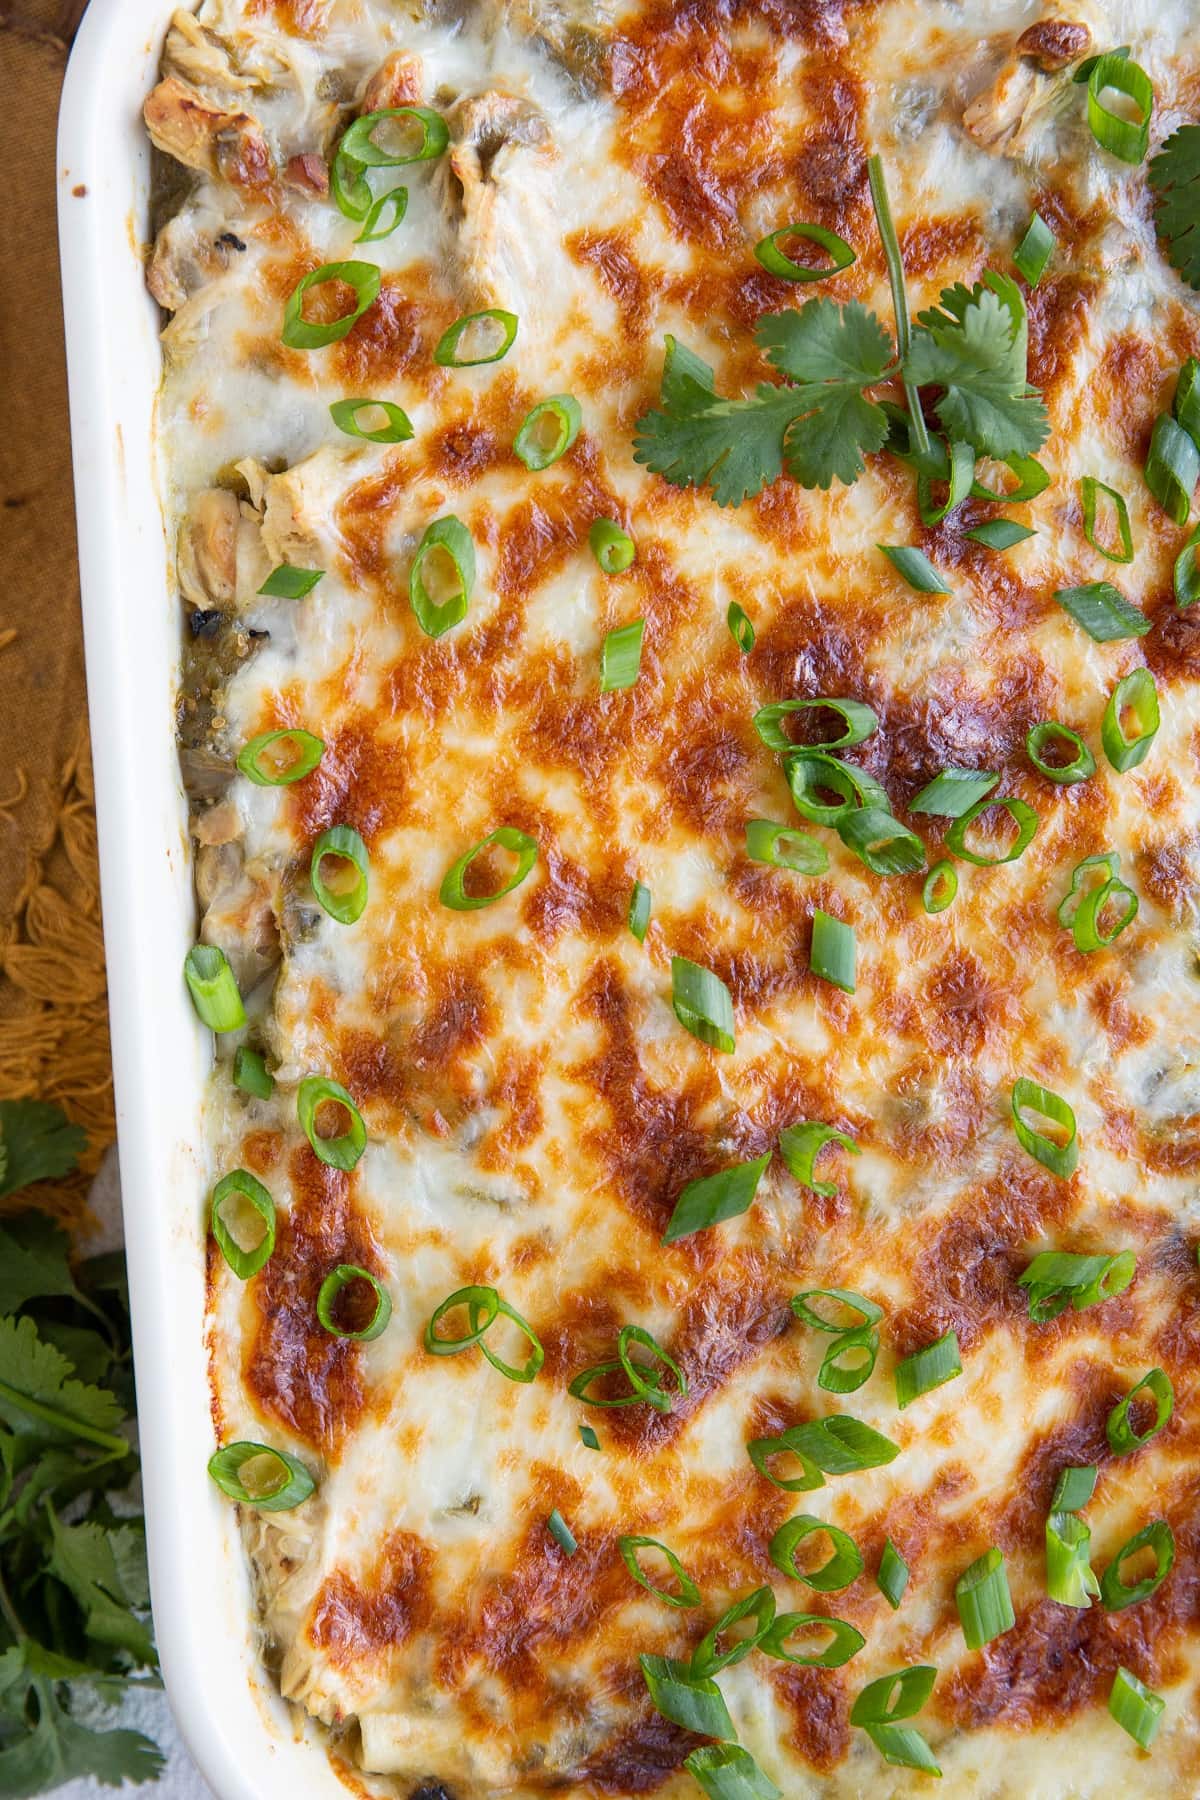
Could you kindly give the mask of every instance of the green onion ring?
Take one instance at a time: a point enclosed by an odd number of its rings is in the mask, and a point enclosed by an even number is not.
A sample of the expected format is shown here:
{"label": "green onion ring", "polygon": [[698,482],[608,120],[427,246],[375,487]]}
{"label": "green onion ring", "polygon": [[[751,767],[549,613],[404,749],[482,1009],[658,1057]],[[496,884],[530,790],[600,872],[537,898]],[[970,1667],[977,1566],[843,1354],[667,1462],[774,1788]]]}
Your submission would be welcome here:
{"label": "green onion ring", "polygon": [[[765,1654],[800,1667],[836,1668],[843,1666],[865,1646],[866,1639],[856,1628],[845,1621],[820,1614],[792,1612],[778,1615],[760,1639],[757,1647]],[[787,1639],[796,1632],[819,1626],[832,1633],[832,1641],[820,1652],[808,1655],[790,1652],[784,1647]]]}
{"label": "green onion ring", "polygon": [[922,903],[927,914],[936,915],[946,910],[955,899],[958,889],[958,873],[950,859],[942,859],[931,866],[922,887]]}
{"label": "green onion ring", "polygon": [[[492,905],[522,884],[535,866],[538,856],[538,845],[536,840],[515,827],[501,826],[474,845],[450,867],[443,879],[439,891],[440,904],[457,911],[473,911]],[[474,896],[466,894],[464,883],[467,870],[476,859],[495,844],[517,856],[517,865],[510,878],[492,893]]]}
{"label": "green onion ring", "polygon": [[619,1331],[617,1345],[619,1363],[635,1392],[663,1414],[671,1413],[673,1404],[672,1396],[659,1383],[656,1377],[645,1378],[643,1374],[644,1365],[635,1364],[627,1351],[631,1341],[644,1348],[674,1376],[679,1398],[686,1397],[688,1390],[687,1379],[680,1367],[647,1330],[635,1324],[627,1324]]}
{"label": "green onion ring", "polygon": [[[516,314],[497,308],[490,308],[458,318],[443,334],[434,350],[433,361],[440,366],[458,368],[482,366],[500,361],[507,355],[517,336],[519,322]],[[470,328],[483,320],[493,321],[501,328],[501,338],[498,348],[486,354],[475,356],[458,356],[459,343]]]}
{"label": "green onion ring", "polygon": [[[274,1251],[276,1237],[276,1213],[273,1198],[264,1185],[245,1169],[238,1168],[223,1176],[212,1189],[210,1220],[212,1234],[228,1266],[239,1279],[245,1281],[261,1270]],[[262,1221],[264,1229],[259,1244],[248,1250],[240,1245],[222,1216],[222,1206],[234,1194],[247,1201]]]}
{"label": "green onion ring", "polygon": [[[323,347],[343,339],[379,296],[382,275],[375,264],[350,260],[321,265],[303,277],[286,302],[282,330],[282,341],[287,347],[306,350]],[[352,311],[329,323],[312,322],[303,317],[303,302],[309,290],[334,281],[344,282],[354,288],[356,303]]]}
{"label": "green onion ring", "polygon": [[[406,413],[393,402],[365,397],[343,399],[330,404],[330,415],[336,426],[347,435],[378,444],[388,444],[409,441],[413,436],[413,427]],[[382,410],[388,421],[387,426],[376,430],[365,430],[358,425],[358,414],[369,406]]]}
{"label": "green onion ring", "polygon": [[[863,1571],[862,1555],[850,1536],[839,1528],[811,1515],[801,1514],[786,1522],[774,1535],[768,1547],[768,1556],[781,1573],[820,1592],[840,1591],[851,1584]],[[800,1543],[812,1534],[824,1532],[833,1546],[831,1557],[819,1568],[807,1574],[795,1565],[795,1553]]]}
{"label": "green onion ring", "polygon": [[[691,1666],[696,1675],[709,1677],[744,1660],[759,1645],[775,1619],[776,1603],[774,1594],[770,1587],[763,1586],[755,1590],[730,1606],[703,1637],[692,1653]],[[734,1641],[728,1650],[718,1652],[717,1643],[720,1636],[747,1617],[754,1617],[755,1629],[751,1635]]]}
{"label": "green onion ring", "polygon": [[[310,1497],[315,1489],[315,1480],[306,1466],[287,1452],[259,1443],[244,1440],[229,1444],[215,1452],[208,1462],[208,1473],[220,1490],[229,1498],[262,1512],[291,1510]],[[256,1469],[253,1491],[242,1479],[242,1469]],[[264,1460],[276,1476],[273,1486],[265,1480]]]}
{"label": "green onion ring", "polygon": [[[314,843],[310,863],[310,881],[314,894],[324,911],[337,922],[347,925],[356,922],[363,912],[367,904],[369,859],[367,848],[358,832],[351,827],[339,825],[323,831]],[[358,878],[353,887],[344,892],[331,889],[322,873],[322,863],[327,856],[353,866]]]}
{"label": "green onion ring", "polygon": [[[297,1093],[297,1108],[299,1121],[317,1158],[328,1166],[348,1172],[354,1169],[366,1146],[366,1129],[363,1119],[350,1094],[340,1083],[321,1076],[309,1075],[300,1082]],[[316,1127],[316,1115],[323,1102],[333,1102],[345,1109],[350,1121],[347,1131],[333,1138],[319,1136]]]}
{"label": "green onion ring", "polygon": [[[947,849],[963,860],[982,867],[998,866],[1017,860],[1033,840],[1039,823],[1036,811],[1017,797],[995,796],[981,800],[952,822],[946,833],[945,842]],[[966,843],[966,833],[973,822],[994,808],[1000,808],[1007,812],[1017,826],[1017,836],[1007,852],[997,856],[990,856],[970,850]]]}
{"label": "green onion ring", "polygon": [[[1090,778],[1096,771],[1095,757],[1079,734],[1057,721],[1044,721],[1031,728],[1026,737],[1027,754],[1038,772],[1058,785],[1072,785]],[[1067,743],[1075,753],[1071,762],[1059,764],[1050,763],[1043,753],[1046,748],[1056,743]]]}
{"label": "green onion ring", "polygon": [[[679,1559],[669,1547],[652,1537],[627,1535],[618,1538],[618,1548],[626,1567],[634,1580],[648,1592],[674,1608],[688,1609],[701,1604],[701,1594],[698,1587],[683,1567]],[[679,1583],[680,1593],[673,1594],[653,1584],[642,1570],[638,1558],[638,1550],[653,1549],[659,1551],[667,1560],[672,1572]]]}
{"label": "green onion ring", "polygon": [[[457,1290],[440,1303],[424,1327],[423,1340],[425,1349],[431,1354],[442,1356],[453,1355],[479,1344],[500,1311],[500,1299],[496,1289],[489,1286],[469,1286]],[[438,1337],[437,1326],[444,1317],[458,1307],[467,1308],[470,1325],[469,1333],[457,1338]]]}
{"label": "green onion ring", "polygon": [[[353,1341],[370,1341],[380,1336],[390,1320],[392,1309],[390,1296],[380,1281],[369,1271],[359,1266],[340,1264],[322,1280],[317,1299],[317,1316],[322,1328],[332,1336]],[[375,1294],[375,1307],[368,1324],[360,1330],[347,1330],[339,1326],[334,1318],[333,1309],[342,1290],[356,1281],[366,1282]]]}
{"label": "green onion ring", "polygon": [[[807,284],[823,280],[844,270],[856,261],[856,253],[848,243],[834,232],[813,223],[794,223],[780,228],[761,239],[754,248],[754,257],[768,273],[787,282]],[[828,268],[820,268],[797,262],[787,256],[780,247],[780,241],[790,237],[810,241],[828,253],[833,260]]]}

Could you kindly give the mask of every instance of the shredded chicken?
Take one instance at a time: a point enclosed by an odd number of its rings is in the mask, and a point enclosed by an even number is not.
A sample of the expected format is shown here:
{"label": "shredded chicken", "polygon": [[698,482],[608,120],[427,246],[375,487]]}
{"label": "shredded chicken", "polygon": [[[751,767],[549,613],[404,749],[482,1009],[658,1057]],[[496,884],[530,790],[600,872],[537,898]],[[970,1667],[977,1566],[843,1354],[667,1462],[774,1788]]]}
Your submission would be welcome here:
{"label": "shredded chicken", "polygon": [[242,834],[242,821],[236,805],[227,799],[193,814],[190,826],[192,836],[201,847],[219,848],[233,844]]}
{"label": "shredded chicken", "polygon": [[147,284],[154,298],[168,311],[175,312],[204,287],[233,267],[246,251],[246,242],[227,226],[220,212],[201,198],[184,206],[159,232],[147,271]]}
{"label": "shredded chicken", "polygon": [[223,949],[242,993],[249,994],[279,963],[282,955],[274,902],[276,882],[265,870],[244,865],[238,845],[214,846],[215,857],[204,869],[204,886],[212,891],[201,926],[201,940]]}
{"label": "shredded chicken", "polygon": [[344,486],[346,462],[353,459],[355,452],[327,446],[287,470],[268,479],[265,485],[262,539],[272,564],[287,562],[303,567],[322,565],[321,522],[332,516],[333,500]]}
{"label": "shredded chicken", "polygon": [[1067,6],[1047,5],[1042,18],[1023,29],[994,79],[963,110],[963,128],[981,147],[1014,158],[1029,155],[1040,130],[1066,95],[1060,72],[1088,50],[1093,38],[1092,25],[1078,15],[1092,10],[1092,0],[1070,0]]}
{"label": "shredded chicken", "polygon": [[246,111],[207,100],[198,89],[171,74],[159,83],[146,99],[143,110],[147,129],[156,146],[186,166],[227,182],[248,197],[268,195],[274,179],[274,161],[259,121]]}
{"label": "shredded chicken", "polygon": [[180,589],[185,599],[195,607],[231,608],[237,592],[237,542],[242,512],[236,496],[225,489],[211,488],[199,493],[193,503],[189,519],[181,532],[178,553],[178,574]]}
{"label": "shredded chicken", "polygon": [[542,112],[529,101],[495,90],[460,100],[447,115],[453,141],[436,177],[452,232],[451,258],[461,299],[471,309],[502,307],[527,315],[545,296],[546,246],[558,241],[561,229],[552,188],[555,153],[548,124]]}

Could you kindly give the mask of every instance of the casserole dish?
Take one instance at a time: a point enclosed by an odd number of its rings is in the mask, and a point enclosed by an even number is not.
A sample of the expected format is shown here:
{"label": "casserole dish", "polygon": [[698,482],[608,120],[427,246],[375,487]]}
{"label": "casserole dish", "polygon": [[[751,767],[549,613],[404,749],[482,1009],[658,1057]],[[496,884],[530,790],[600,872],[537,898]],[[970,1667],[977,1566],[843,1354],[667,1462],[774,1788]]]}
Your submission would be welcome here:
{"label": "casserole dish", "polygon": [[69,63],[61,105],[59,147],[60,228],[86,661],[94,756],[114,1072],[155,1628],[168,1693],[183,1737],[218,1800],[258,1800],[290,1790],[315,1800],[346,1796],[321,1751],[303,1740],[258,1662],[249,1585],[234,1515],[204,1474],[213,1439],[205,1344],[202,1116],[211,1040],[190,1008],[185,987],[162,974],[178,968],[193,934],[194,900],[172,715],[179,642],[155,472],[154,413],[160,374],[157,309],[146,291],[142,250],[149,206],[150,147],[141,122],[141,103],[152,84],[169,13],[157,0],[97,0],[85,17]]}

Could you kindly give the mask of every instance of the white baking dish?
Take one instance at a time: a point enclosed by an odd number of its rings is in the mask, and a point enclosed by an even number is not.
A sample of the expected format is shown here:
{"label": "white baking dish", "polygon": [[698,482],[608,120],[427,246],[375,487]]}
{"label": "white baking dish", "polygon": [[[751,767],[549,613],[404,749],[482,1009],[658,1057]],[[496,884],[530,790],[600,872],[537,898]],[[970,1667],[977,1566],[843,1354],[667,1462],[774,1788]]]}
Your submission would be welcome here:
{"label": "white baking dish", "polygon": [[259,1665],[248,1580],[233,1509],[215,1493],[204,1468],[214,1446],[204,1335],[205,1187],[201,1119],[211,1040],[193,1016],[180,973],[195,918],[185,808],[175,749],[173,703],[179,655],[180,609],[168,587],[166,543],[157,490],[153,426],[159,374],[158,311],[143,286],[150,157],[140,117],[168,23],[171,0],[92,0],[70,60],[59,119],[59,212],[86,662],[95,773],[113,1057],[155,1627],[169,1696],[186,1742],[219,1800],[263,1800],[289,1793],[311,1800],[346,1800],[318,1742],[299,1730]]}

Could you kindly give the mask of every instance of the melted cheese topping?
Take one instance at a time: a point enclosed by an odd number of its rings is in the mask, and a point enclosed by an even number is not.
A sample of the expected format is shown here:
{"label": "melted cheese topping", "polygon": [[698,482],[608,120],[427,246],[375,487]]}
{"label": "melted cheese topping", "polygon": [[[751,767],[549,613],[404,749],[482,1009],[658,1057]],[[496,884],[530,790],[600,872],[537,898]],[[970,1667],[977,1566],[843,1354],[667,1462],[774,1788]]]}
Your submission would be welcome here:
{"label": "melted cheese topping", "polygon": [[[1091,141],[1081,89],[1015,54],[1023,28],[1082,21],[1096,49],[1127,42],[1156,85],[1155,142],[1200,105],[1200,52],[1190,0],[1126,0],[1047,9],[1021,0],[643,0],[478,0],[463,10],[371,0],[213,0],[175,20],[150,128],[198,179],[155,251],[151,286],[171,306],[161,418],[185,603],[220,616],[214,662],[194,665],[180,710],[190,778],[219,782],[243,741],[277,725],[305,726],[327,743],[319,771],[290,788],[233,785],[195,818],[205,937],[228,948],[277,1076],[268,1102],[233,1088],[224,1040],[210,1102],[213,1175],[242,1164],[268,1184],[280,1215],[276,1252],[248,1284],[211,1261],[214,1409],[221,1437],[268,1439],[307,1459],[320,1485],[302,1509],[245,1522],[284,1693],[327,1725],[348,1782],[388,1795],[691,1795],[690,1736],[653,1713],[637,1653],[685,1656],[731,1599],[769,1582],[782,1610],[827,1610],[864,1632],[864,1651],[836,1672],[751,1656],[719,1678],[741,1740],[791,1800],[924,1792],[924,1777],[886,1767],[847,1713],[866,1680],[915,1661],[940,1671],[919,1719],[953,1795],[1036,1799],[1200,1793],[1197,1422],[1200,1045],[1196,1025],[1200,634],[1170,596],[1181,541],[1140,480],[1147,440],[1200,320],[1155,243],[1146,182]],[[786,479],[734,511],[648,475],[630,457],[634,420],[655,401],[666,332],[705,355],[727,393],[762,379],[755,320],[808,297],[760,271],[751,246],[786,219],[814,220],[851,240],[859,260],[824,290],[892,316],[864,161],[884,154],[915,310],[1009,257],[1035,203],[1058,239],[1049,272],[1029,298],[1030,374],[1050,406],[1049,489],[1016,512],[1038,535],[998,555],[962,535],[996,508],[976,503],[923,531],[910,474],[880,455],[854,487],[807,493]],[[1014,864],[960,870],[954,907],[927,918],[917,877],[875,878],[828,833],[829,874],[813,880],[746,860],[745,820],[795,821],[781,769],[750,724],[766,700],[819,693],[868,700],[881,726],[856,753],[900,808],[943,765],[990,768],[1040,815],[1034,843]],[[1043,1523],[1061,1466],[1102,1465],[1089,1520],[1097,1569],[1149,1518],[1173,1525],[1175,1570],[1140,1606],[1072,1611],[1045,1598]],[[402,170],[408,217],[369,246],[321,191],[335,141],[358,108],[418,101],[449,117],[449,156]],[[747,1214],[664,1248],[659,1240],[684,1182],[772,1149],[782,1127],[808,1118],[853,1134],[862,1156],[829,1155],[830,1199],[771,1164]],[[1023,748],[1034,722],[1062,719],[1093,744],[1114,681],[1145,661],[1157,678],[1164,724],[1144,765],[1064,789],[1038,777]],[[1083,539],[1078,479],[1091,473],[1128,497],[1137,555],[1117,581],[1154,623],[1146,639],[1094,645],[1051,596],[1111,572]],[[755,1474],[746,1441],[837,1410],[862,1418],[901,1447],[892,1464],[792,1497]],[[490,1283],[533,1324],[547,1355],[534,1383],[508,1383],[477,1353],[431,1358],[421,1332],[438,1302],[465,1283]],[[815,1382],[826,1343],[791,1318],[794,1291],[833,1284],[869,1293],[887,1310],[874,1377],[842,1401]],[[566,1390],[632,1320],[651,1330],[687,1373],[685,1401],[589,1414]],[[379,262],[381,297],[342,343],[310,353],[282,347],[282,305],[306,270],[355,256]],[[433,642],[411,615],[406,576],[421,532],[446,512],[468,525],[480,568],[465,624]],[[1015,1279],[1039,1249],[1131,1249],[1135,1283],[1107,1304],[1034,1325]],[[1079,859],[1115,847],[1141,907],[1113,949],[1082,957],[1054,915]],[[436,897],[447,865],[500,824],[538,839],[534,874],[496,906],[452,913]],[[867,1572],[826,1600],[773,1569],[767,1543],[800,1510],[852,1533]],[[364,1113],[370,1142],[351,1176],[322,1165],[296,1123],[295,1084],[310,1071],[343,1081]],[[1074,1106],[1083,1151],[1073,1179],[1056,1180],[1017,1145],[1007,1108],[1018,1075],[1041,1079]],[[315,835],[345,822],[370,845],[370,904],[349,928],[315,906],[306,873]],[[993,1543],[1006,1553],[1017,1624],[981,1653],[965,1650],[952,1594],[957,1575]],[[338,1262],[374,1269],[395,1306],[383,1336],[357,1345],[320,1331],[316,1288]],[[736,1053],[707,1050],[672,1015],[670,956],[713,968],[734,996]],[[1114,1402],[1152,1365],[1176,1384],[1175,1418],[1144,1450],[1113,1459],[1103,1429]],[[458,314],[489,305],[520,315],[515,349],[494,367],[442,370],[431,350]],[[673,1612],[632,1584],[616,1550],[622,1532],[664,1539],[701,1587],[703,1607]],[[556,467],[529,475],[510,447],[531,404],[567,390],[583,405],[584,431]],[[1150,1759],[1109,1719],[1105,1700],[1119,1663],[1166,1696],[1167,1714]],[[412,442],[379,448],[340,435],[327,408],[342,396],[391,398],[412,416]],[[953,1327],[964,1374],[898,1414],[895,1362]],[[854,924],[858,991],[849,997],[808,972],[814,907]],[[604,634],[645,618],[638,685],[599,694]],[[876,542],[922,544],[953,591],[918,596],[875,551]],[[638,545],[628,573],[603,577],[586,547],[596,517],[624,520]],[[301,603],[256,594],[281,559],[326,572]],[[896,1614],[871,1579],[889,1534],[913,1571]],[[654,895],[644,947],[625,928],[635,878]],[[733,599],[754,619],[758,644],[741,657],[724,624]],[[557,1507],[579,1541],[568,1558],[545,1528]],[[915,820],[936,859],[945,822]]]}

